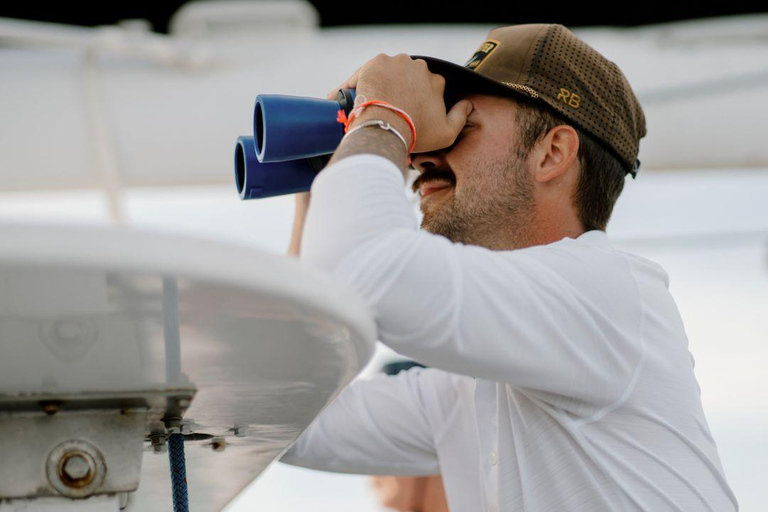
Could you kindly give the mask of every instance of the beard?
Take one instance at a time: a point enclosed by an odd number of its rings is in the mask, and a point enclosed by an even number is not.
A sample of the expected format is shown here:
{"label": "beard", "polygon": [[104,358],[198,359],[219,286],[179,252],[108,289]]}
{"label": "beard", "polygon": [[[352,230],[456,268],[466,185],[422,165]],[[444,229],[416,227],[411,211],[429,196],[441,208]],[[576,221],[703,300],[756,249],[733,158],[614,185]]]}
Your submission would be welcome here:
{"label": "beard", "polygon": [[454,186],[442,193],[446,197],[434,198],[421,206],[423,217],[421,225],[422,229],[445,237],[453,242],[481,246],[498,250],[531,246],[533,238],[531,232],[535,215],[535,203],[533,181],[527,167],[527,162],[512,149],[506,158],[494,162],[483,161],[480,157],[472,163],[472,168],[478,171],[464,179],[459,190]]}

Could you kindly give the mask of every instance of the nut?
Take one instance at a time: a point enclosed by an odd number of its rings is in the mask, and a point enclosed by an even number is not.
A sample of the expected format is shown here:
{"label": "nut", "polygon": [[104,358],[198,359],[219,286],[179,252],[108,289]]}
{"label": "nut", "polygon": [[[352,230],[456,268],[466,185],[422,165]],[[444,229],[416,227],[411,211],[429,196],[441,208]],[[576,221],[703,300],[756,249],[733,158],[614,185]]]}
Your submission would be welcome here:
{"label": "nut", "polygon": [[156,454],[160,454],[167,453],[168,448],[165,435],[159,434],[154,434],[150,436],[150,440],[153,451]]}
{"label": "nut", "polygon": [[58,445],[49,453],[46,463],[46,476],[51,487],[62,496],[75,499],[86,498],[98,492],[103,484],[107,470],[103,455],[98,447],[84,440],[72,439]]}
{"label": "nut", "polygon": [[87,485],[92,481],[94,474],[93,469],[94,465],[89,459],[88,455],[82,452],[74,452],[68,454],[62,459],[61,470],[62,480],[68,485],[74,487],[81,487]]}

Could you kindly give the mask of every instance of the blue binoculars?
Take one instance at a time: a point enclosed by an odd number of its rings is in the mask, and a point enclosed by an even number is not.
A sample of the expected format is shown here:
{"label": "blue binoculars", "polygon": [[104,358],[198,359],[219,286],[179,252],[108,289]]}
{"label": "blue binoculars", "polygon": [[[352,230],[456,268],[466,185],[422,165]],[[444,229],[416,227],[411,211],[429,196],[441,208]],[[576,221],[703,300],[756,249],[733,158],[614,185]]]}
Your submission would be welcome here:
{"label": "blue binoculars", "polygon": [[281,95],[257,95],[254,112],[253,136],[238,136],[235,152],[235,177],[238,193],[241,199],[256,199],[296,193],[309,190],[315,177],[325,166],[344,135],[344,126],[336,119],[340,109],[349,115],[354,105],[355,93],[354,89],[341,89],[335,100],[329,100]]}

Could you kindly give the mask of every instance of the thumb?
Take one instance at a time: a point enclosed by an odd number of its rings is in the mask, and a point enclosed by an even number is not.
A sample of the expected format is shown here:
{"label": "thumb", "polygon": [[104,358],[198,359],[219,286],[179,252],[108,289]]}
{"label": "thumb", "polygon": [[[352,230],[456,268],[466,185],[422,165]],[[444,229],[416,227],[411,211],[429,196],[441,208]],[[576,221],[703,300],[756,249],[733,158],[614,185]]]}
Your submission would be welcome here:
{"label": "thumb", "polygon": [[472,103],[468,100],[464,99],[456,103],[447,114],[447,123],[451,128],[453,133],[459,133],[466,123],[466,119],[473,109]]}

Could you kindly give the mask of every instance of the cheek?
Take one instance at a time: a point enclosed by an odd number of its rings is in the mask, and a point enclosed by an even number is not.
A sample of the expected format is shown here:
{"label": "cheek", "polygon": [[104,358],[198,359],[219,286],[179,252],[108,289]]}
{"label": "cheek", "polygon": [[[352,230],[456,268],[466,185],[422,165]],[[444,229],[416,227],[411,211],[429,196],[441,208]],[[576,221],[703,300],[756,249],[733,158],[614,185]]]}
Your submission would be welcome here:
{"label": "cheek", "polygon": [[455,193],[457,200],[467,203],[507,195],[514,186],[510,175],[512,168],[516,163],[508,142],[499,137],[480,137],[478,133],[472,133],[458,143],[447,158],[447,162],[454,173],[456,180]]}
{"label": "cheek", "polygon": [[477,198],[488,194],[490,185],[488,177],[482,174],[484,171],[483,167],[477,166],[461,174],[456,176],[456,186],[454,192],[457,198],[464,202],[477,200]]}

